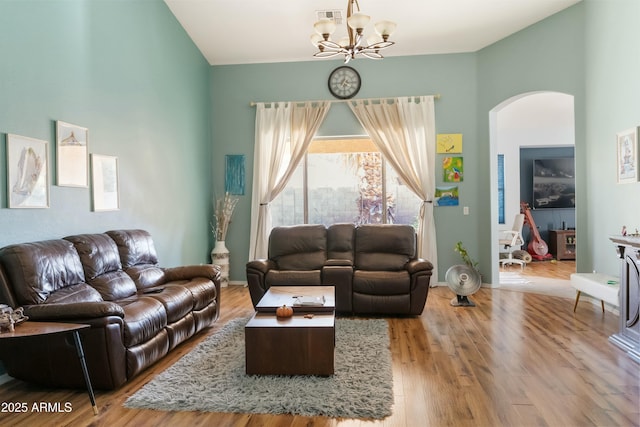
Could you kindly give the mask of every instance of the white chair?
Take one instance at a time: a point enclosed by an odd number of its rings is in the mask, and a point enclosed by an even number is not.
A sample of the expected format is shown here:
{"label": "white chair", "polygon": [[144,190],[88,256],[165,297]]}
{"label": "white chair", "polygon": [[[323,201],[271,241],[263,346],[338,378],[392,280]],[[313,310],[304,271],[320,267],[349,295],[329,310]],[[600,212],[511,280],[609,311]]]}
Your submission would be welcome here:
{"label": "white chair", "polygon": [[501,237],[499,240],[499,244],[508,250],[508,257],[500,260],[500,264],[503,266],[509,264],[519,264],[523,270],[526,263],[524,260],[513,257],[513,251],[520,250],[524,242],[522,235],[522,230],[524,223],[525,215],[521,213],[515,216],[514,223],[511,230],[503,230],[501,233]]}

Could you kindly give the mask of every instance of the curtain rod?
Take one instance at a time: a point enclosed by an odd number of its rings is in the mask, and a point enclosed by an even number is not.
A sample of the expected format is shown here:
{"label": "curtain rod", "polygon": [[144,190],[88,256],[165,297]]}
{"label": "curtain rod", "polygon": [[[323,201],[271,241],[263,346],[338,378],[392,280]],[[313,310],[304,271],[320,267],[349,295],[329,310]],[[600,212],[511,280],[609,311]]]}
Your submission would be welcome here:
{"label": "curtain rod", "polygon": [[[293,102],[297,103],[314,102],[328,102],[332,104],[335,103],[344,103],[354,101],[379,101],[394,100],[398,98],[402,98],[407,97],[411,98],[414,97],[419,97],[417,96],[400,96],[402,97],[378,98],[367,98],[365,99],[357,98],[341,100],[325,100],[317,101],[319,100],[311,101],[307,101],[303,100],[299,101],[278,101],[262,102],[266,104],[270,104],[280,102]],[[434,100],[439,100],[441,97],[440,93],[433,95]],[[257,106],[258,102],[252,101],[248,104],[252,107]]]}

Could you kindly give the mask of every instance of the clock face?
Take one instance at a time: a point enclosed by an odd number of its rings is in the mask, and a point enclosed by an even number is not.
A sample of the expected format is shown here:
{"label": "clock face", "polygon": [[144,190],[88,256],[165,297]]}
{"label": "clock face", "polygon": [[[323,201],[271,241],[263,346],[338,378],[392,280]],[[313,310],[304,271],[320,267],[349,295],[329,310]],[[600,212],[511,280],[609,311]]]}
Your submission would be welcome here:
{"label": "clock face", "polygon": [[356,95],[360,89],[361,85],[361,80],[360,76],[356,70],[347,66],[341,66],[332,71],[329,77],[328,84],[329,89],[332,95],[340,99],[349,99]]}

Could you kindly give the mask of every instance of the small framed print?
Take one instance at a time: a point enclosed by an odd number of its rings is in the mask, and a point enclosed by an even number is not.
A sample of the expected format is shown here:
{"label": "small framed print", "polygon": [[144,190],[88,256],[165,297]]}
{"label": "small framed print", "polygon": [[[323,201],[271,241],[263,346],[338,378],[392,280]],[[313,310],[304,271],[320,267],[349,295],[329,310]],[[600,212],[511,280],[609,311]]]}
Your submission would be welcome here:
{"label": "small framed print", "polygon": [[88,187],[88,164],[89,160],[88,149],[88,129],[60,121],[56,121],[56,166],[57,178],[56,182],[58,186],[83,187]]}
{"label": "small framed print", "polygon": [[48,151],[48,142],[43,140],[9,134],[7,134],[7,162],[8,208],[49,208]]}
{"label": "small framed print", "polygon": [[92,154],[91,159],[93,198],[93,205],[94,211],[111,211],[119,209],[119,194],[118,171],[118,166],[117,157]]}
{"label": "small framed print", "polygon": [[462,153],[462,134],[437,134],[436,139],[436,152],[440,154],[447,154]]}
{"label": "small framed print", "polygon": [[617,183],[631,183],[638,182],[638,134],[639,128],[634,128],[618,133],[617,136]]}
{"label": "small framed print", "polygon": [[225,193],[228,193],[232,195],[244,195],[245,191],[245,155],[225,155]]}

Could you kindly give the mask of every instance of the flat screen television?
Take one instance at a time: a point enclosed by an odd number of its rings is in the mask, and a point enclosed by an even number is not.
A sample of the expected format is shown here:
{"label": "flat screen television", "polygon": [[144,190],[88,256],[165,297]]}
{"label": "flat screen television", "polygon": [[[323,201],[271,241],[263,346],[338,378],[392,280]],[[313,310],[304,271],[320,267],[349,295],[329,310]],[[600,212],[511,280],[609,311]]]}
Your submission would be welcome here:
{"label": "flat screen television", "polygon": [[555,208],[575,208],[575,169],[573,156],[565,158],[557,158],[535,159],[533,166],[533,201],[532,205],[534,209]]}

